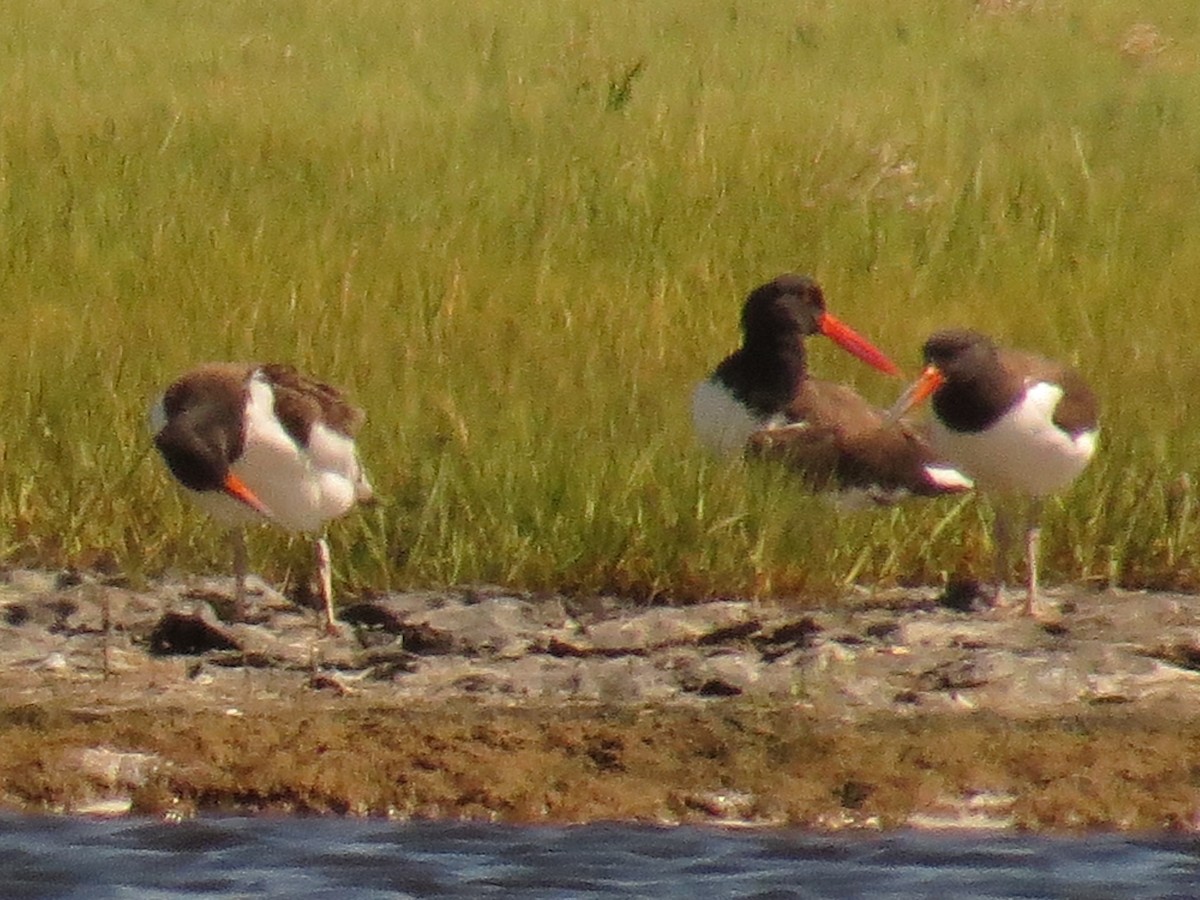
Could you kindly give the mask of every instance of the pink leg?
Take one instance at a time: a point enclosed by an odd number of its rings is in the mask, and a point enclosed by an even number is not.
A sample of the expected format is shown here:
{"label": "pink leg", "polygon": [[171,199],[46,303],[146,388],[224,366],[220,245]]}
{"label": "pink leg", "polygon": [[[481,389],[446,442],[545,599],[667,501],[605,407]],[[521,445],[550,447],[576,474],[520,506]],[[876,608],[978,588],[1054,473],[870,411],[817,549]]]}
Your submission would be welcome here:
{"label": "pink leg", "polygon": [[1040,551],[1040,540],[1041,534],[1040,521],[1042,504],[1039,498],[1031,502],[1027,515],[1026,538],[1026,553],[1028,577],[1025,610],[1025,615],[1032,617],[1036,615],[1036,608],[1038,597],[1038,563]]}
{"label": "pink leg", "polygon": [[234,607],[234,621],[245,621],[248,615],[248,603],[246,587],[246,581],[248,574],[248,555],[244,530],[236,527],[231,533],[234,561],[235,588]]}
{"label": "pink leg", "polygon": [[325,625],[326,632],[330,634],[338,634],[337,622],[333,611],[331,561],[327,539],[323,536],[316,540],[314,545],[318,582],[326,620]]}
{"label": "pink leg", "polygon": [[993,528],[993,539],[995,551],[994,566],[994,583],[993,606],[1003,606],[1003,595],[1007,573],[1007,564],[1011,554],[1012,540],[1012,524],[1009,511],[1001,501],[995,504],[995,516]]}

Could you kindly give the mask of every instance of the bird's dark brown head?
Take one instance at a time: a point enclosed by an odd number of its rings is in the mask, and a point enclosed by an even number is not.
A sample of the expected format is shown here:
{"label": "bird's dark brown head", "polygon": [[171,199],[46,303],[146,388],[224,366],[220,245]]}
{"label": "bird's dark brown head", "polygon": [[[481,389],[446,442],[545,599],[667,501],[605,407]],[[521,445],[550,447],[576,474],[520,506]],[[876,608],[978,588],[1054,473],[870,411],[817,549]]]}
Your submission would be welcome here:
{"label": "bird's dark brown head", "polygon": [[171,419],[154,437],[154,443],[172,474],[183,486],[195,491],[218,491],[222,489],[229,470],[230,462],[237,454],[231,446],[228,435],[213,422],[196,421],[194,416],[185,413]]}
{"label": "bird's dark brown head", "polygon": [[926,340],[923,349],[925,364],[935,366],[946,382],[952,384],[966,384],[998,369],[998,349],[991,339],[982,333],[967,329],[953,329],[936,332]]}
{"label": "bird's dark brown head", "polygon": [[978,432],[993,425],[1018,399],[1023,389],[1023,379],[1004,365],[1000,357],[1000,351],[989,337],[973,330],[958,329],[938,332],[929,337],[923,348],[928,373],[935,370],[939,382],[931,397],[934,412],[946,427],[958,432]]}
{"label": "bird's dark brown head", "polygon": [[755,289],[748,295],[742,311],[741,326],[747,342],[793,340],[821,333],[821,323],[826,307],[824,295],[819,285],[811,277],[795,274],[785,274]]}
{"label": "bird's dark brown head", "polygon": [[899,375],[899,370],[884,353],[847,325],[827,312],[824,294],[815,280],[805,275],[785,274],[751,292],[745,302],[742,313],[743,345],[751,353],[794,353],[800,360],[799,370],[803,370],[803,340],[810,335],[823,335],[848,352],[877,369],[891,375]]}
{"label": "bird's dark brown head", "polygon": [[230,466],[242,453],[245,435],[244,412],[246,400],[245,388],[224,368],[212,367],[194,372],[170,385],[161,399],[161,411],[165,422],[154,437],[154,443],[174,477],[186,487],[196,491],[223,490]]}

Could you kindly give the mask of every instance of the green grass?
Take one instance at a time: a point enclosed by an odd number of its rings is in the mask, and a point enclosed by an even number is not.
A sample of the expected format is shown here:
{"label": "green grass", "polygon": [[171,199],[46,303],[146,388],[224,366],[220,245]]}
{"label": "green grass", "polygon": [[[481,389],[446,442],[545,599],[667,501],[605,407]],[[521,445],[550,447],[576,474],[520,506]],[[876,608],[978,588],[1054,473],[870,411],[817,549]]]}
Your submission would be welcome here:
{"label": "green grass", "polygon": [[[1104,403],[1103,449],[1087,476],[1050,508],[1043,550],[1046,578],[1200,588],[1195,486],[1183,482],[1199,445],[1200,274],[1200,13],[1186,1],[1043,0],[992,14],[965,1],[782,4],[759,0],[472,3],[10,0],[0,6],[0,353],[0,558],[12,564],[102,566],[138,574],[228,567],[219,531],[180,499],[149,446],[144,408],[176,373],[206,358],[289,360],[346,387],[369,412],[362,451],[385,503],[333,526],[336,575],[360,589],[481,581],[686,598],[712,594],[828,596],[850,582],[933,581],[950,572],[990,573],[980,505],[946,501],[836,518],[782,475],[709,462],[692,443],[687,407],[691,385],[735,345],[739,305],[746,290],[786,269],[817,274],[837,312],[915,371],[920,342],[935,326],[969,323],[1010,342],[1076,361]],[[900,388],[822,342],[812,341],[812,368],[887,404]],[[266,529],[252,548],[258,569],[282,579],[305,555]]]}

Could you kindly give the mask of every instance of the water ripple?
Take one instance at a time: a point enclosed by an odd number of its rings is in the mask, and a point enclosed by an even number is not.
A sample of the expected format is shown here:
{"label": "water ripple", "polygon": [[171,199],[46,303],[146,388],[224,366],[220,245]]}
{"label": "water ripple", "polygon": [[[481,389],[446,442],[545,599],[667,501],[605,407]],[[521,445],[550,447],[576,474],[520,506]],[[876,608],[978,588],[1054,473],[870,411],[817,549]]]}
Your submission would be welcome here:
{"label": "water ripple", "polygon": [[1111,834],[1064,839],[1017,835],[900,832],[881,835],[821,835],[789,830],[740,831],[605,824],[569,827],[541,827],[296,818],[207,818],[172,824],[143,820],[105,820],[0,816],[0,896],[7,898],[241,898],[250,896],[284,898],[677,898],[720,897],[768,900],[779,898],[1074,898],[1192,898],[1200,896],[1200,844],[1190,837],[1124,837]]}

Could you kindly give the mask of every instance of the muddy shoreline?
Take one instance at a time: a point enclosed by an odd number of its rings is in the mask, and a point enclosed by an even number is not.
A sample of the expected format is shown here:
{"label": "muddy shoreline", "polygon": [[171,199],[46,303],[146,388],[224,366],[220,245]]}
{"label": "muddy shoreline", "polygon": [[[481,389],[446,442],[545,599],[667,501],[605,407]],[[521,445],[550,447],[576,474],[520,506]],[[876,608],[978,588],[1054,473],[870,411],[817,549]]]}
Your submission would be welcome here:
{"label": "muddy shoreline", "polygon": [[1062,588],[1049,592],[1050,621],[1035,622],[928,589],[854,591],[831,608],[805,609],[792,602],[717,601],[685,607],[637,606],[612,598],[527,595],[493,587],[389,593],[344,605],[341,634],[321,634],[316,615],[260,584],[252,623],[227,623],[230,584],[224,579],[180,578],[140,587],[73,573],[15,572],[0,581],[0,735],[8,751],[0,761],[0,805],[17,810],[179,816],[212,809],[561,823],[603,819],[838,828],[936,827],[1195,830],[1200,816],[1200,596]]}

